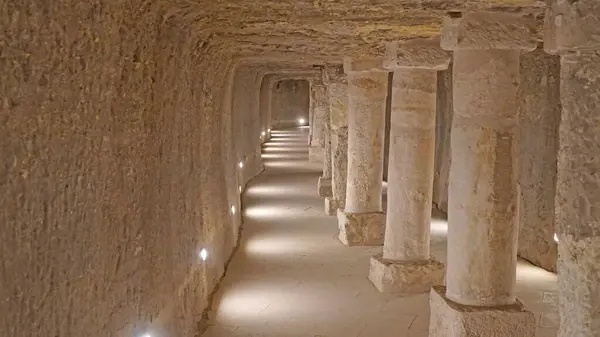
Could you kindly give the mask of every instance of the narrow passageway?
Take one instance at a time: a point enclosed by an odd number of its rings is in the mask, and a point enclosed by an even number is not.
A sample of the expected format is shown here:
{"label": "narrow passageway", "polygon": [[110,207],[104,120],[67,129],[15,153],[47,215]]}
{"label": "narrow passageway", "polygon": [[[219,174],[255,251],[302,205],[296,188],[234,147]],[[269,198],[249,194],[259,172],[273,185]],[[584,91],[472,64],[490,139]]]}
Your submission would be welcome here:
{"label": "narrow passageway", "polygon": [[[317,180],[321,173],[322,165],[308,162],[307,128],[295,128],[284,130],[274,130],[270,141],[264,144],[263,157],[266,171],[251,182],[244,194],[244,222],[240,246],[231,263],[213,302],[209,325],[203,337],[268,336],[306,337],[310,336],[345,337],[428,337],[429,311],[429,294],[404,297],[379,293],[368,279],[370,257],[382,251],[380,247],[345,247],[337,238],[338,230],[336,218],[324,214],[323,199],[316,194]],[[518,269],[518,295],[537,316],[538,326],[537,336],[555,336],[558,323],[556,311],[556,276],[526,263],[520,263]],[[431,229],[432,254],[445,263],[447,222],[434,212]]]}

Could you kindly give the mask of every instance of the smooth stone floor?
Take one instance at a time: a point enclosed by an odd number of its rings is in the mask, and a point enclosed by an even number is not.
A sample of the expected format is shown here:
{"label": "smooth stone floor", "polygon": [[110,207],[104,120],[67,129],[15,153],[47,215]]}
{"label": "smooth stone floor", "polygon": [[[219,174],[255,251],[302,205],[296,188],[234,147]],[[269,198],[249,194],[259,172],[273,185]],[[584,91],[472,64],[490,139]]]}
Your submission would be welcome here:
{"label": "smooth stone floor", "polygon": [[[274,130],[270,141],[264,144],[263,155],[266,171],[249,184],[244,196],[244,221],[241,246],[234,257],[214,301],[208,328],[202,337],[239,337],[243,336],[290,337],[428,337],[429,306],[428,294],[406,297],[380,294],[367,278],[369,270],[369,260],[372,255],[381,252],[381,248],[346,247],[337,240],[337,218],[324,215],[324,199],[317,196],[317,182],[322,165],[308,162],[307,129],[307,127],[284,130]],[[536,337],[556,336],[558,323],[556,275],[521,261],[518,267],[518,297],[536,314],[538,327]],[[442,261],[446,260],[446,236],[447,224],[441,215],[435,214],[432,223],[432,253]]]}

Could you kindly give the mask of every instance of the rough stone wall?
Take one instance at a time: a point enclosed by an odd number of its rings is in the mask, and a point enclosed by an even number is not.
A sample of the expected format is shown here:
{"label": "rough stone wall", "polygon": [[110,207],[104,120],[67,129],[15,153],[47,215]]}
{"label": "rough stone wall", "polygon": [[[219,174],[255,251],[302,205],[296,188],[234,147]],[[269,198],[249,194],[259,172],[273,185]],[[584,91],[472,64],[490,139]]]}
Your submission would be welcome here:
{"label": "rough stone wall", "polygon": [[260,93],[260,88],[262,79],[260,67],[256,67],[251,65],[241,65],[236,68],[234,79],[232,95],[232,114],[233,136],[236,141],[235,144],[239,146],[234,152],[236,155],[236,162],[243,162],[244,166],[238,170],[239,172],[241,184],[244,185],[252,177],[261,172],[263,167],[260,153],[261,151],[261,139],[260,137],[261,129],[259,105]]}
{"label": "rough stone wall", "polygon": [[521,58],[521,79],[519,95],[520,101],[520,164],[519,245],[518,252],[521,257],[550,271],[556,271],[557,246],[553,239],[555,228],[554,204],[555,200],[558,145],[558,129],[561,111],[560,96],[560,57],[547,54],[540,49],[530,53],[522,53]]}
{"label": "rough stone wall", "polygon": [[272,122],[274,126],[286,126],[297,125],[298,118],[303,118],[308,121],[309,115],[309,101],[310,97],[309,82],[305,80],[284,80],[275,84],[272,99]]}
{"label": "rough stone wall", "polygon": [[[230,204],[239,205],[237,168],[233,148],[242,153],[255,150],[254,145],[244,148],[245,139],[237,137],[229,110],[233,74],[229,55],[221,52],[206,38],[186,29],[186,25],[164,16],[159,2],[86,2],[64,1],[44,2],[26,0],[0,5],[0,24],[4,33],[0,41],[0,219],[0,252],[3,262],[0,267],[0,335],[26,337],[53,336],[133,336],[149,329],[166,336],[193,336],[212,291],[235,244],[239,218],[229,215]],[[204,246],[210,251],[208,261],[201,262],[196,254]],[[246,131],[258,142],[259,129]]]}
{"label": "rough stone wall", "polygon": [[452,120],[453,111],[452,86],[452,64],[448,69],[443,71],[438,71],[437,82],[436,124],[435,161],[433,196],[433,204],[440,210],[447,213],[448,209],[448,181],[451,158],[450,143]]}

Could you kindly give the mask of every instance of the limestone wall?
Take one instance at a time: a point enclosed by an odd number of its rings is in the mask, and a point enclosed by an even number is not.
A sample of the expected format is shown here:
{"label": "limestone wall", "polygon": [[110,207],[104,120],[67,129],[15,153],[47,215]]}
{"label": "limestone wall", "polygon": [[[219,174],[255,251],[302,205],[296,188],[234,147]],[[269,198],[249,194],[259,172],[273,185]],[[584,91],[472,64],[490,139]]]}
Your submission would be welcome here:
{"label": "limestone wall", "polygon": [[560,78],[560,66],[559,57],[546,54],[540,50],[530,53],[523,53],[521,57],[520,109],[520,163],[519,248],[519,256],[539,266],[552,271],[556,271],[557,246],[553,239],[555,223],[554,202],[556,187],[556,179],[558,144],[558,129],[561,111],[559,82]]}
{"label": "limestone wall", "polygon": [[[238,185],[244,184],[261,166],[255,160],[247,174],[239,174],[237,163],[238,156],[255,156],[259,131],[253,121],[257,100],[246,98],[231,104],[231,93],[239,90],[239,83],[249,83],[213,41],[188,29],[186,25],[164,14],[158,2],[43,2],[27,0],[0,6],[0,25],[4,33],[0,46],[0,252],[0,336],[38,337],[43,336],[135,336],[148,328],[166,336],[194,336],[213,289],[235,244],[239,223]],[[210,253],[207,262],[200,261],[197,254],[205,246]],[[230,205],[236,205],[237,216],[230,215]],[[239,109],[244,104],[252,105],[247,109]]]}
{"label": "limestone wall", "polygon": [[272,117],[273,125],[286,126],[293,125],[297,125],[298,118],[303,118],[308,121],[309,115],[309,99],[310,97],[309,82],[304,80],[283,80],[274,85],[274,91],[272,97]]}
{"label": "limestone wall", "polygon": [[435,207],[444,212],[448,212],[448,181],[451,158],[450,145],[451,130],[453,110],[452,89],[452,65],[448,69],[443,71],[438,71],[437,81],[436,124],[435,161],[433,197],[434,208]]}

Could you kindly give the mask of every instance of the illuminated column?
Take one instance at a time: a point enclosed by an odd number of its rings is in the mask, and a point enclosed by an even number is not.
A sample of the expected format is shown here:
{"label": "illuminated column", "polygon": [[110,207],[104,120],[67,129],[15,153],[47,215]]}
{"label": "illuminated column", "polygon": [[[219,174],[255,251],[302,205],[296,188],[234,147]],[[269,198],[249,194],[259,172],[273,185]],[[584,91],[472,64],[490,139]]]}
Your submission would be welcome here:
{"label": "illuminated column", "polygon": [[449,180],[448,241],[446,287],[435,285],[430,294],[430,337],[504,336],[534,337],[536,321],[534,314],[526,310],[515,296],[518,225],[517,211],[518,193],[517,183],[518,157],[517,121],[518,113],[519,56],[522,50],[534,50],[536,46],[535,21],[531,22],[519,15],[500,13],[454,13],[444,19],[441,48],[454,51],[453,76],[454,110],[451,144],[452,157]]}
{"label": "illuminated column", "polygon": [[310,130],[309,137],[309,160],[316,162],[324,162],[324,156],[325,126],[328,108],[328,99],[326,86],[323,84],[321,79],[315,79],[310,82],[310,117],[309,126]]}
{"label": "illuminated column", "polygon": [[546,20],[544,44],[546,51],[561,55],[560,93],[562,113],[559,131],[559,148],[557,168],[557,193],[555,204],[559,257],[558,262],[559,306],[560,322],[559,337],[594,337],[600,335],[600,227],[600,71],[600,8],[598,0],[561,1],[550,0]]}
{"label": "illuminated column", "polygon": [[347,131],[348,91],[348,86],[346,76],[341,65],[339,66],[325,66],[325,78],[328,89],[330,113],[329,118],[330,127],[331,155],[331,163],[332,195],[325,198],[325,213],[329,215],[336,215],[338,209],[344,209],[346,193],[347,163],[348,162],[347,155],[348,146],[347,141]]}
{"label": "illuminated column", "polygon": [[338,210],[339,238],[343,243],[350,246],[361,245],[381,245],[383,240],[385,216],[382,210],[382,192],[383,154],[385,123],[385,113],[388,79],[388,71],[384,71],[381,67],[381,62],[347,60],[344,66],[348,80],[348,165],[346,195],[346,201],[344,210]]}
{"label": "illuminated column", "polygon": [[428,292],[433,285],[442,284],[444,277],[444,265],[430,256],[430,229],[432,205],[435,141],[437,70],[447,69],[450,59],[450,54],[439,47],[439,39],[426,39],[400,43],[391,43],[387,45],[384,67],[394,71],[393,75],[387,195],[387,210],[383,254],[376,255],[371,260],[369,279],[382,292],[406,294]]}

